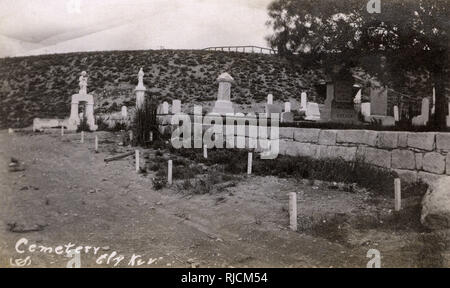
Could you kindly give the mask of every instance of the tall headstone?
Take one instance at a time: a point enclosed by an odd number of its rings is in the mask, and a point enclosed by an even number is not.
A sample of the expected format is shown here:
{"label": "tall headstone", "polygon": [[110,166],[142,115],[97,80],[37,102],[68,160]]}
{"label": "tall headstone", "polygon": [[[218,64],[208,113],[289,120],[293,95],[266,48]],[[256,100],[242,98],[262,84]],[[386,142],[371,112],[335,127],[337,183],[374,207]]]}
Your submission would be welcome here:
{"label": "tall headstone", "polygon": [[388,98],[388,91],[387,87],[371,87],[370,90],[371,113],[371,115],[387,116]]}
{"label": "tall headstone", "polygon": [[172,103],[172,114],[177,114],[181,113],[181,101],[179,100],[173,100]]}
{"label": "tall headstone", "polygon": [[301,105],[300,110],[302,111],[306,111],[307,107],[307,96],[306,92],[302,92],[301,95],[301,102],[300,107]]}
{"label": "tall headstone", "polygon": [[79,102],[86,102],[85,110],[83,115],[86,116],[87,123],[91,131],[96,131],[98,127],[95,125],[94,108],[94,99],[92,95],[88,94],[87,86],[88,84],[88,78],[87,74],[84,70],[79,78],[79,83],[80,89],[78,94],[72,95],[71,109],[71,113],[67,123],[67,129],[71,131],[77,130],[79,124],[81,120],[79,114]]}
{"label": "tall headstone", "polygon": [[447,124],[447,127],[450,127],[450,101],[448,104],[448,109],[449,113],[447,117],[447,122],[446,120]]}
{"label": "tall headstone", "polygon": [[272,94],[268,94],[267,99],[267,104],[272,105],[273,103],[273,95]]}
{"label": "tall headstone", "polygon": [[166,102],[163,102],[162,110],[162,114],[166,115],[169,114],[169,106],[168,102],[164,101]]}
{"label": "tall headstone", "polygon": [[218,84],[219,82],[218,98],[212,111],[212,113],[217,113],[221,115],[224,115],[229,113],[234,114],[233,105],[231,101],[231,87],[234,80],[228,73],[222,73],[217,79]]}
{"label": "tall headstone", "polygon": [[138,109],[142,108],[145,102],[145,97],[146,87],[144,86],[143,79],[145,75],[145,74],[142,68],[141,68],[138,74],[138,84],[136,88],[135,87],[136,99],[136,108]]}
{"label": "tall headstone", "polygon": [[337,81],[327,83],[327,97],[325,101],[325,106],[323,110],[322,120],[330,122],[347,123],[359,123],[358,119],[357,114],[354,108],[353,97],[353,83],[349,80],[335,80]]}
{"label": "tall headstone", "polygon": [[394,110],[394,118],[396,122],[400,121],[399,108],[396,104],[393,108]]}
{"label": "tall headstone", "polygon": [[413,125],[416,126],[425,126],[428,124],[430,111],[430,102],[428,98],[423,98],[422,101],[421,111],[421,115],[419,115],[415,117],[413,117],[412,122]]}

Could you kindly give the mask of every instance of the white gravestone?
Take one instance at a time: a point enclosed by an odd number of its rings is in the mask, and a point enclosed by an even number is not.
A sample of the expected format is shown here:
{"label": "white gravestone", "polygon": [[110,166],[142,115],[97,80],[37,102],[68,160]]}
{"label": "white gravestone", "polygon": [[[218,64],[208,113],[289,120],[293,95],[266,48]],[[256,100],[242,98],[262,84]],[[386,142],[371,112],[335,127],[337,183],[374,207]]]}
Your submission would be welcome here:
{"label": "white gravestone", "polygon": [[180,114],[181,112],[181,101],[179,100],[173,100],[172,105],[172,114]]}
{"label": "white gravestone", "polygon": [[394,110],[394,118],[396,122],[400,121],[399,108],[396,104],[393,108]]}
{"label": "white gravestone", "polygon": [[361,104],[361,114],[365,117],[369,117],[371,114],[371,104],[370,102],[366,102]]}
{"label": "white gravestone", "polygon": [[422,101],[421,115],[414,117],[413,116],[412,123],[415,126],[425,126],[428,124],[429,118],[429,108],[430,102],[428,98],[424,98]]}
{"label": "white gravestone", "polygon": [[305,120],[315,121],[319,121],[321,119],[320,108],[319,110],[319,105],[318,103],[310,102],[308,103],[307,104],[306,111],[306,115]]}
{"label": "white gravestone", "polygon": [[285,102],[285,105],[284,112],[291,112],[291,103],[289,102]]}
{"label": "white gravestone", "polygon": [[86,102],[85,114],[87,119],[88,126],[91,131],[96,131],[98,127],[95,125],[94,108],[94,99],[92,95],[88,94],[87,89],[88,80],[87,73],[83,71],[79,79],[79,83],[80,89],[78,94],[72,95],[71,109],[71,113],[67,123],[68,130],[72,131],[77,130],[79,123],[80,125],[79,106],[79,102]]}
{"label": "white gravestone", "polygon": [[267,99],[267,104],[272,105],[273,103],[273,95],[272,94],[268,94]]}
{"label": "white gravestone", "polygon": [[127,108],[126,106],[122,106],[121,110],[121,114],[122,118],[126,119],[128,116]]}
{"label": "white gravestone", "polygon": [[307,95],[304,91],[302,94],[301,92],[301,101],[300,110],[302,111],[306,111],[307,109]]}
{"label": "white gravestone", "polygon": [[230,114],[228,113],[234,114],[233,105],[231,101],[231,87],[234,80],[228,73],[222,73],[217,79],[218,84],[219,82],[218,96],[217,100],[213,109],[211,113],[216,113],[221,115]]}
{"label": "white gravestone", "polygon": [[163,102],[162,110],[162,114],[166,115],[169,114],[169,106],[168,102]]}
{"label": "white gravestone", "polygon": [[447,117],[447,127],[450,127],[450,103],[448,103],[448,107],[449,115]]}
{"label": "white gravestone", "polygon": [[138,84],[136,88],[135,87],[136,99],[136,107],[137,109],[141,108],[144,104],[145,100],[145,97],[146,87],[144,86],[143,79],[145,75],[145,74],[142,68],[141,68],[138,74]]}

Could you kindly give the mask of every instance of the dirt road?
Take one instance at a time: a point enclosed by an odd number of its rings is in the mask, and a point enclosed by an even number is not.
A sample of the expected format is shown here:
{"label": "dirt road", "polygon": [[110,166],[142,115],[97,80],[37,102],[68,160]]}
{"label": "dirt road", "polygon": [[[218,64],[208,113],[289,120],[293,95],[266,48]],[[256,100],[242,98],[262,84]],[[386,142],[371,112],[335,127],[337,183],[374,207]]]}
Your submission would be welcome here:
{"label": "dirt road", "polygon": [[[62,137],[56,132],[41,134],[19,134],[9,135],[3,130],[0,135],[0,266],[65,267],[69,259],[57,247],[81,247],[81,267],[129,267],[133,266],[152,267],[366,267],[368,250],[372,248],[381,250],[383,266],[407,267],[416,265],[415,259],[421,252],[417,245],[417,235],[406,231],[355,230],[345,221],[332,227],[334,232],[342,230],[345,240],[319,236],[306,232],[293,232],[288,230],[288,192],[298,192],[300,228],[305,228],[304,219],[319,219],[325,223],[330,215],[341,215],[347,219],[391,213],[392,199],[379,199],[375,202],[368,199],[368,195],[333,191],[274,177],[242,177],[237,186],[216,194],[190,195],[176,185],[156,192],[152,187],[152,175],[143,175],[135,173],[133,157],[106,164],[104,158],[110,156],[112,150],[117,150],[118,137],[110,133],[97,133],[100,139],[100,152],[94,153],[94,134],[87,134],[85,143],[81,145],[78,134],[69,134]],[[7,167],[11,156],[23,163],[24,171],[10,172]]]}

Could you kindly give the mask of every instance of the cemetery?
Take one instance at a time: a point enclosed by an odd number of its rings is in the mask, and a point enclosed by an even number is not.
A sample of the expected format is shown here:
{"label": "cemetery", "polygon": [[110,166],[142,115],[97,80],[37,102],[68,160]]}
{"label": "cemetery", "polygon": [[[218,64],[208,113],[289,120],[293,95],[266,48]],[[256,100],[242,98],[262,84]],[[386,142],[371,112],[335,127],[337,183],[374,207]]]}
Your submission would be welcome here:
{"label": "cemetery", "polygon": [[[317,267],[360,267],[365,260],[367,247],[374,244],[389,248],[384,255],[385,266],[423,267],[448,264],[450,260],[440,246],[445,237],[431,232],[448,226],[449,213],[445,193],[450,173],[450,133],[443,131],[408,131],[396,126],[400,119],[399,107],[388,105],[389,88],[370,88],[368,93],[348,81],[326,82],[324,103],[313,102],[318,96],[309,97],[307,90],[300,90],[299,102],[269,93],[258,106],[244,107],[233,102],[234,90],[240,81],[237,76],[225,71],[214,75],[216,88],[211,105],[187,103],[180,99],[162,101],[151,95],[152,88],[144,68],[135,71],[136,85],[132,92],[134,100],[112,112],[97,110],[88,73],[83,71],[78,79],[80,91],[67,99],[71,109],[65,118],[34,118],[32,126],[0,133],[1,158],[10,165],[0,173],[8,182],[2,187],[16,201],[33,191],[17,214],[9,215],[7,239],[13,240],[15,233],[40,233],[45,240],[71,241],[61,234],[62,228],[80,231],[78,241],[92,242],[99,247],[104,235],[110,235],[115,242],[99,249],[106,252],[112,249],[127,253],[157,253],[158,261],[151,261],[155,267],[249,267],[258,265]],[[411,118],[411,126],[425,127],[430,119],[431,108],[428,99],[424,97],[419,114]],[[126,234],[136,240],[155,243],[142,250],[131,251]],[[57,254],[43,257],[52,263],[58,264]],[[211,258],[204,253],[215,249],[219,252]],[[321,257],[314,253],[318,251],[330,251]],[[95,258],[91,255],[88,264],[95,266]],[[31,209],[36,213],[33,218],[25,211]],[[232,252],[243,251],[241,257]],[[359,102],[364,97],[371,102]],[[265,250],[274,251],[263,256]]]}

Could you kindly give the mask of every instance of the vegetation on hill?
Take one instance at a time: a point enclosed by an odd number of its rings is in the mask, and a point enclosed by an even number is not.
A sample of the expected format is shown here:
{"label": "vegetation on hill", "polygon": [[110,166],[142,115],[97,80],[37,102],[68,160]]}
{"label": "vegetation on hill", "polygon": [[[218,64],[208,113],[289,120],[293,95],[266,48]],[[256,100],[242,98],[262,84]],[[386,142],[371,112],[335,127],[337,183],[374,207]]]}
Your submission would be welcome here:
{"label": "vegetation on hill", "polygon": [[232,102],[242,105],[266,101],[267,94],[272,93],[278,102],[292,98],[299,99],[301,91],[306,90],[313,96],[317,96],[314,86],[318,81],[317,73],[303,69],[273,55],[203,51],[173,50],[159,50],[157,51],[120,51],[62,54],[0,59],[0,128],[29,126],[35,117],[46,118],[64,118],[69,116],[71,96],[79,91],[78,80],[81,71],[86,70],[89,76],[88,91],[94,95],[97,113],[120,111],[121,105],[134,106],[135,100],[133,90],[137,83],[137,73],[142,66],[146,74],[144,81],[150,95],[160,101],[179,99],[184,103],[196,103],[216,100],[218,84],[214,81],[223,72],[229,72],[236,82],[232,90]]}

